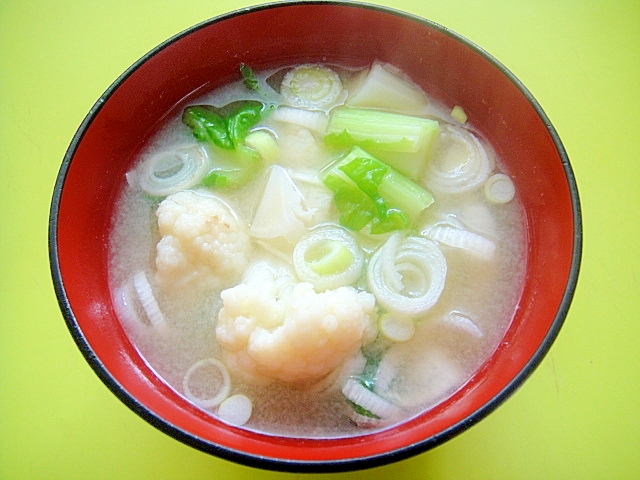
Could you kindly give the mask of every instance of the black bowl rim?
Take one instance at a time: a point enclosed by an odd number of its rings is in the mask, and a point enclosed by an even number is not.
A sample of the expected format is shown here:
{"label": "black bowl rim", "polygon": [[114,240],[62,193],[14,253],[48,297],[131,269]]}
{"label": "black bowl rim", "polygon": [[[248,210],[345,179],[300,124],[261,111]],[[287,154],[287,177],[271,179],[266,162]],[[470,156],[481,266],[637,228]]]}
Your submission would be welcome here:
{"label": "black bowl rim", "polygon": [[[501,63],[482,48],[455,32],[430,20],[394,8],[357,1],[329,0],[290,1],[284,0],[245,7],[209,19],[188,28],[164,41],[140,58],[113,82],[92,107],[77,130],[65,155],[54,186],[49,218],[48,240],[50,267],[56,295],[62,313],[72,337],[88,363],[105,385],[128,407],[150,424],[172,437],[199,450],[239,464],[276,471],[313,473],[350,471],[371,468],[403,460],[436,447],[465,431],[492,412],[515,392],[540,364],[558,335],[567,315],[576,289],[582,254],[582,218],[580,202],[575,176],[565,149],[555,129],[540,105],[523,83]],[[404,18],[422,24],[447,35],[474,51],[492,64],[520,90],[545,124],[559,154],[564,168],[573,206],[574,237],[570,273],[562,300],[551,327],[537,350],[525,366],[502,391],[471,415],[436,435],[395,450],[366,457],[336,460],[288,460],[255,455],[221,446],[198,437],[170,423],[149,410],[130,394],[110,375],[85,338],[76,320],[66,293],[57,254],[57,217],[66,176],[76,150],[88,128],[104,104],[126,79],[144,63],[160,51],[184,37],[212,24],[238,16],[262,10],[307,4],[318,5],[331,5],[355,8],[370,9]]]}

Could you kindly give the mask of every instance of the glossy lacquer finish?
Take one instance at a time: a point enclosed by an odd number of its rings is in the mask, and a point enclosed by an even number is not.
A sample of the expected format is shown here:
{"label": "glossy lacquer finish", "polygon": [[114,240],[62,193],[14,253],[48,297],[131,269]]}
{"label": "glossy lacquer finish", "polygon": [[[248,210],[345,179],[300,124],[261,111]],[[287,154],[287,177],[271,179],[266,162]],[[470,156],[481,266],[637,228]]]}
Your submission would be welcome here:
{"label": "glossy lacquer finish", "polygon": [[[56,292],[70,330],[85,357],[107,386],[137,413],[168,434],[199,449],[249,465],[289,471],[333,471],[368,467],[404,458],[432,447],[463,431],[498,406],[528,376],[547,351],[559,331],[574,292],[581,252],[580,211],[576,186],[566,154],[546,116],[527,90],[492,57],[466,40],[436,24],[396,11],[363,4],[325,2],[274,4],[228,14],[196,26],[167,41],[131,67],[101,97],[78,130],[63,161],[52,204],[50,230],[50,255]],[[527,211],[528,241],[527,284],[512,326],[495,353],[472,380],[439,407],[404,424],[382,432],[352,438],[300,440],[261,435],[223,424],[191,405],[159,379],[134,349],[118,322],[111,303],[107,279],[107,243],[112,208],[130,162],[158,124],[196,94],[236,79],[240,61],[259,69],[302,62],[325,62],[359,67],[377,60],[390,62],[404,70],[429,93],[449,105],[463,105],[474,125],[504,159]]]}

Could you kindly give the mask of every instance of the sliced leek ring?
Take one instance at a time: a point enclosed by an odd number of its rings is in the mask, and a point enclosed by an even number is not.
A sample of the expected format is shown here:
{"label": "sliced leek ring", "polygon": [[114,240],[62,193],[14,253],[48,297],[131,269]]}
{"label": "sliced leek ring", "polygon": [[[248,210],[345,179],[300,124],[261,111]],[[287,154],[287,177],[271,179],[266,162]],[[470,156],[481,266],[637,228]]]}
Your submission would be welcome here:
{"label": "sliced leek ring", "polygon": [[475,190],[481,187],[492,171],[492,164],[482,144],[474,134],[463,128],[452,125],[443,125],[441,129],[425,171],[424,180],[428,189],[434,193],[457,194]]}

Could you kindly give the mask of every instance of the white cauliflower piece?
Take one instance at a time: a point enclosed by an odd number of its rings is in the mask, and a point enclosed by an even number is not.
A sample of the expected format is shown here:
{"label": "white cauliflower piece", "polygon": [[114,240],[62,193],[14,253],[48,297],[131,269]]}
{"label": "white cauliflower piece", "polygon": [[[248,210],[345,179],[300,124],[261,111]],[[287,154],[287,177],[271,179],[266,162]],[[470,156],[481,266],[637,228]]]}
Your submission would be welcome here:
{"label": "white cauliflower piece", "polygon": [[210,194],[186,190],[167,196],[160,204],[156,212],[161,239],[157,244],[156,267],[156,280],[159,286],[166,289],[220,289],[237,281],[246,265],[250,242],[248,234],[229,206],[220,199]]}
{"label": "white cauliflower piece", "polygon": [[375,298],[369,292],[360,292],[349,286],[317,293],[309,282],[293,283],[284,281],[274,269],[269,276],[264,268],[259,268],[243,282],[221,293],[223,306],[219,312],[216,333],[217,339],[223,350],[225,360],[230,370],[250,383],[263,384],[276,380],[287,382],[305,382],[319,380],[332,372],[357,353],[362,346],[375,338]]}

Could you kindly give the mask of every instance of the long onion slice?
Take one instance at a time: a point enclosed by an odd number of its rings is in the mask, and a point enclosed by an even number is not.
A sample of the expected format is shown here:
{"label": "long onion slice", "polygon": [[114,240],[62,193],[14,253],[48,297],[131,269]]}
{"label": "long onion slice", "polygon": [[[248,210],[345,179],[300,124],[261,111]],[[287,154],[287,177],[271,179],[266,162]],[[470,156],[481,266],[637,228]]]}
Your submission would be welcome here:
{"label": "long onion slice", "polygon": [[381,419],[376,416],[371,416],[371,414],[368,415],[357,411],[357,405],[353,404],[348,408],[347,416],[359,427],[362,428],[372,428],[382,426],[385,422]]}
{"label": "long onion slice", "polygon": [[501,204],[510,202],[515,197],[515,187],[511,179],[507,175],[500,173],[496,173],[486,180],[483,191],[488,200],[494,203]]}
{"label": "long onion slice", "polygon": [[369,263],[367,274],[369,287],[376,297],[378,304],[388,311],[401,315],[413,317],[423,314],[435,305],[444,288],[447,271],[446,259],[436,243],[426,238],[412,236],[404,239],[401,233],[395,233],[375,252]]}
{"label": "long onion slice", "polygon": [[464,229],[444,224],[437,224],[422,233],[432,240],[451,247],[462,249],[475,254],[486,260],[491,260],[495,254],[496,246],[493,241],[485,237]]}
{"label": "long onion slice", "polygon": [[379,318],[379,331],[388,339],[395,342],[404,342],[409,340],[415,335],[415,325],[412,318],[395,314],[386,313]]}
{"label": "long onion slice", "polygon": [[[231,385],[230,377],[226,366],[219,360],[215,358],[206,358],[197,362],[190,367],[185,374],[183,380],[183,387],[184,395],[195,404],[205,409],[217,407],[229,396]],[[192,378],[197,371],[205,368],[211,368],[216,371],[216,375],[220,377],[216,384],[217,390],[210,396],[204,398],[193,393],[192,384]]]}
{"label": "long onion slice", "polygon": [[479,338],[483,337],[485,335],[482,331],[470,317],[458,311],[453,310],[444,319],[444,323],[461,330],[469,334],[474,337]]}
{"label": "long onion slice", "polygon": [[323,108],[332,106],[340,99],[343,92],[343,86],[339,76],[335,71],[328,67],[318,64],[305,64],[296,67],[286,73],[282,81],[281,88],[281,92],[287,102],[293,105],[314,108]]}
{"label": "long onion slice", "polygon": [[397,417],[401,410],[400,408],[368,389],[356,378],[349,378],[346,382],[342,390],[343,395],[350,401],[369,412],[378,417],[385,420],[390,420]]}
{"label": "long onion slice", "polygon": [[270,118],[275,121],[297,125],[308,129],[317,134],[323,134],[328,123],[328,118],[324,111],[310,110],[299,108],[281,106],[272,113]]}
{"label": "long onion slice", "polygon": [[335,225],[328,224],[317,227],[299,241],[293,251],[293,264],[299,279],[312,283],[315,288],[320,290],[333,289],[355,283],[361,275],[364,262],[364,255],[352,234],[345,229]]}
{"label": "long onion slice", "polygon": [[483,146],[476,136],[466,129],[451,125],[443,125],[433,149],[431,158],[427,164],[424,177],[427,186],[433,193],[446,193],[453,194],[466,192],[479,188],[488,177],[491,172],[492,164]]}
{"label": "long onion slice", "polygon": [[131,172],[127,175],[128,179],[137,178],[138,185],[147,193],[154,196],[166,196],[199,184],[208,172],[210,165],[208,154],[204,146],[198,145],[192,145],[161,152],[147,158],[135,173]]}
{"label": "long onion slice", "polygon": [[152,288],[144,272],[140,271],[133,275],[133,285],[140,302],[148,318],[151,325],[155,327],[160,327],[166,324],[164,316],[159,306],[153,293]]}
{"label": "long onion slice", "polygon": [[230,396],[220,403],[217,414],[220,419],[230,424],[238,426],[246,424],[252,415],[253,407],[252,401],[247,396],[240,394],[236,394],[231,396]]}
{"label": "long onion slice", "polygon": [[264,160],[270,164],[275,162],[279,155],[279,147],[274,133],[266,129],[257,129],[250,132],[244,139],[245,145],[257,151]]}

